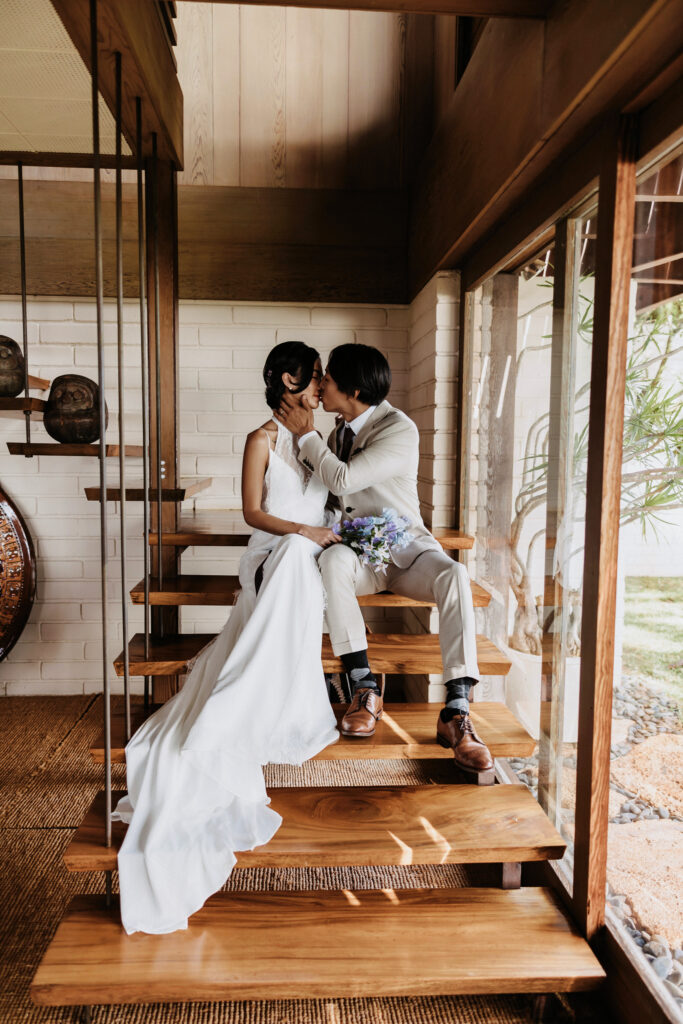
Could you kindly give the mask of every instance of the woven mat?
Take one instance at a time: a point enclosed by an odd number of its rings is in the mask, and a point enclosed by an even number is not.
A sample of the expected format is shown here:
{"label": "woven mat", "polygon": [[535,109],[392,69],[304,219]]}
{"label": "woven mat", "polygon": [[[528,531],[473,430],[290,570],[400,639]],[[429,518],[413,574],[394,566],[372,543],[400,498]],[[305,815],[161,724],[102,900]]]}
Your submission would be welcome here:
{"label": "woven mat", "polygon": [[[0,909],[0,1023],[9,1024],[53,1024],[76,1020],[73,1008],[36,1008],[27,994],[33,974],[72,896],[105,891],[102,873],[68,873],[61,858],[74,830],[102,783],[101,769],[89,763],[88,747],[101,729],[101,702],[99,698],[0,698]],[[92,1024],[412,1024],[526,1024],[531,1018],[526,997],[418,997],[317,1000],[313,999],[108,1007],[93,1008]],[[475,869],[444,865],[411,867],[302,869],[295,868],[235,870],[225,888],[276,890],[347,888],[406,888],[485,884],[486,867]],[[418,762],[358,762],[312,762],[300,769],[279,766],[267,768],[269,785],[360,784],[359,776],[367,783],[427,782]],[[589,1020],[584,1014],[577,1018],[558,1006],[558,1022],[574,1019]],[[115,782],[122,786],[125,777],[120,766]]]}

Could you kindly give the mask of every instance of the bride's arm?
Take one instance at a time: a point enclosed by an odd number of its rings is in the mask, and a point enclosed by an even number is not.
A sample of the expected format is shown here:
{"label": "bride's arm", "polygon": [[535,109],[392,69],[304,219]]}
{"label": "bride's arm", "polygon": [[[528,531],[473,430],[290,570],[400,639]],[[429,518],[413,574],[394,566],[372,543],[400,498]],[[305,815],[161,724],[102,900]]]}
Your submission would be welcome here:
{"label": "bride's arm", "polygon": [[265,429],[260,428],[247,436],[242,466],[242,503],[244,519],[251,527],[279,536],[294,533],[305,537],[323,547],[338,542],[339,538],[328,528],[312,526],[282,519],[264,512],[261,508],[263,484],[269,456],[269,445],[268,436]]}

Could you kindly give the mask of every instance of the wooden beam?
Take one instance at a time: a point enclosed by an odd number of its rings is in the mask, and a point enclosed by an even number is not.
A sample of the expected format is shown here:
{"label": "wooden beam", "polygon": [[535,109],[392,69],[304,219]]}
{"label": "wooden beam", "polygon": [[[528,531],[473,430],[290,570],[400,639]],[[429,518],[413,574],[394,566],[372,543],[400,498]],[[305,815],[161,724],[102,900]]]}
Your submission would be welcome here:
{"label": "wooden beam", "polygon": [[[131,149],[135,153],[136,125],[136,96],[142,97],[143,151],[147,156],[151,151],[151,133],[157,132],[160,155],[181,169],[183,161],[183,99],[171,50],[153,5],[141,3],[136,0],[100,0],[98,5],[99,77],[100,91],[111,111],[115,111],[115,52],[122,54],[123,84],[122,130]],[[51,0],[87,68],[91,67],[89,0]]]}
{"label": "wooden beam", "polygon": [[[482,18],[509,18],[542,19],[548,16],[552,0],[294,0],[282,6],[306,8],[400,12],[422,14],[446,14]],[[246,0],[247,5],[258,6],[271,6],[271,0]],[[237,0],[214,0],[214,2],[233,3]]]}
{"label": "wooden beam", "polygon": [[[179,191],[179,298],[268,301],[406,302],[407,298],[407,192],[394,190],[366,191],[243,188],[180,186]],[[92,186],[79,182],[25,181],[28,286],[30,294],[94,295]],[[16,181],[0,181],[0,293],[16,295],[20,291]],[[123,186],[124,292],[127,297],[137,296],[137,214],[135,186]],[[104,295],[115,294],[114,231],[114,185],[102,183]]]}
{"label": "wooden beam", "polygon": [[587,474],[582,639],[577,768],[576,819],[573,900],[575,917],[586,937],[592,939],[604,924],[615,617],[626,362],[635,201],[636,119],[630,116],[620,120],[611,155],[606,158],[600,177],[594,325],[592,352]]}
{"label": "wooden beam", "polygon": [[[680,5],[674,0],[623,0],[618,20],[609,0],[556,5],[545,22],[490,20],[417,173],[411,213],[410,292],[414,296],[437,270],[460,266],[495,227],[512,214],[523,196],[530,195],[536,182],[556,163],[559,168],[578,146],[599,151],[604,120],[638,98],[642,109],[656,100],[644,87],[661,75],[662,68],[677,61],[681,45]],[[669,121],[660,116],[659,132],[681,120],[680,107],[671,110]],[[581,187],[586,185],[586,170],[574,161]],[[593,163],[587,170],[594,177],[599,167]],[[558,206],[567,187],[558,190]]]}

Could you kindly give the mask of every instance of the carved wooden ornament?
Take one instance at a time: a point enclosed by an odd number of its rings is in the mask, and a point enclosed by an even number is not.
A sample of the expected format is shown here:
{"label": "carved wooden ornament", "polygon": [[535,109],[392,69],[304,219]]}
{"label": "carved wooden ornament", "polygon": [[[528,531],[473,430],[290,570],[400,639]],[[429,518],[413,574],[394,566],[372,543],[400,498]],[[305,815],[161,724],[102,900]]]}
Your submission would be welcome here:
{"label": "carved wooden ornament", "polygon": [[0,660],[4,659],[17,641],[28,619],[35,598],[36,586],[35,556],[32,539],[21,514],[5,492],[0,487]]}

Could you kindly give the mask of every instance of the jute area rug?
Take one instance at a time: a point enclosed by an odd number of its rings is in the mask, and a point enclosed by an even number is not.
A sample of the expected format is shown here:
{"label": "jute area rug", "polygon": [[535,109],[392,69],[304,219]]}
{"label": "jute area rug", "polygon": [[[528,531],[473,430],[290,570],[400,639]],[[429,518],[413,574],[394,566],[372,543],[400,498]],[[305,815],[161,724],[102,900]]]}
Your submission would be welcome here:
{"label": "jute area rug", "polygon": [[[72,1008],[40,1008],[32,1005],[28,992],[32,976],[71,898],[76,894],[105,892],[102,874],[69,874],[61,861],[63,852],[96,792],[102,788],[102,769],[92,764],[87,751],[101,729],[102,707],[100,697],[0,697],[0,1024],[50,1024],[77,1019]],[[532,1019],[527,997],[459,997],[373,998],[370,992],[367,999],[293,1000],[149,1005],[93,1008],[92,1024],[307,1024],[525,1024]],[[429,867],[236,870],[225,888],[247,890],[402,888],[482,884],[483,878],[456,866]],[[269,784],[289,785],[412,782],[426,782],[419,763],[366,761],[354,763],[315,762],[298,769],[286,767],[267,768]],[[558,1004],[557,1021],[599,1019],[584,1007],[580,1011]],[[114,786],[125,789],[125,768],[115,765]]]}

